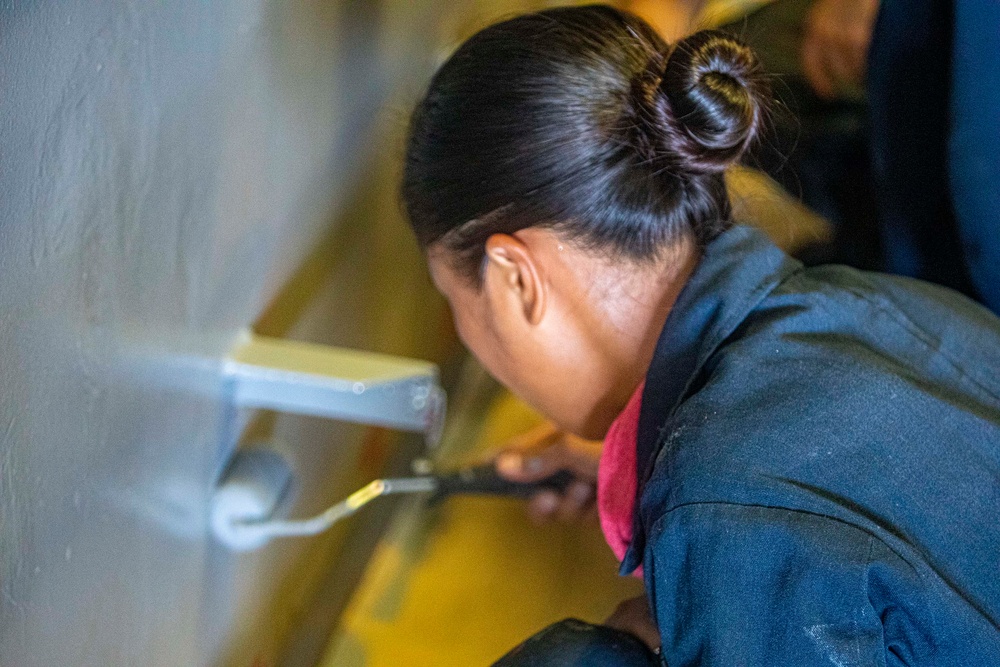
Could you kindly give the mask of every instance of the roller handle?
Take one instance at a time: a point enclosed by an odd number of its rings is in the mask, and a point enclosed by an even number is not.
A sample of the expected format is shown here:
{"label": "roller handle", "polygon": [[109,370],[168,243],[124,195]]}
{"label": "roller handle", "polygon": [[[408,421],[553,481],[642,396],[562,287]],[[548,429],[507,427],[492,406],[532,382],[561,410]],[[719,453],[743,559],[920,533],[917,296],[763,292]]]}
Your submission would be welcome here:
{"label": "roller handle", "polygon": [[493,463],[489,463],[458,470],[454,472],[441,475],[438,479],[439,486],[430,502],[435,502],[455,494],[481,494],[527,498],[539,491],[552,490],[562,494],[576,478],[570,470],[561,470],[545,478],[532,482],[515,482],[500,476]]}

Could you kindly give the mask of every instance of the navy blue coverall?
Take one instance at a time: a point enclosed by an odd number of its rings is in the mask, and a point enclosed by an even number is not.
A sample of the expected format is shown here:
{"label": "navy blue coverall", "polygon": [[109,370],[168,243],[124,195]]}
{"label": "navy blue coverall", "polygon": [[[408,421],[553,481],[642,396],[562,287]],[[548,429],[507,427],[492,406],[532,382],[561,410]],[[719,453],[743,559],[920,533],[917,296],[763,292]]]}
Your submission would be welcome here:
{"label": "navy blue coverall", "polygon": [[868,74],[874,183],[888,271],[932,281],[969,293],[1000,315],[1000,4],[994,0],[883,0],[869,55]]}
{"label": "navy blue coverall", "polygon": [[1000,666],[1000,321],[984,308],[950,290],[906,278],[866,273],[838,266],[805,269],[756,230],[738,225],[711,243],[666,322],[645,384],[639,432],[640,489],[635,538],[621,570],[626,574],[642,561],[647,590],[661,635],[664,662],[672,667],[933,665]]}

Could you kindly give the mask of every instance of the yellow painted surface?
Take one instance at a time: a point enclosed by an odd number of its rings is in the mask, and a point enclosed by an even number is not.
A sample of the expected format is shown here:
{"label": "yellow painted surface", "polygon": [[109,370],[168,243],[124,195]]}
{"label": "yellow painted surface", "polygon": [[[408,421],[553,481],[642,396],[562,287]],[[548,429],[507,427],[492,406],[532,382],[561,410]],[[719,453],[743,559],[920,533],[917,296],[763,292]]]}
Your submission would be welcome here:
{"label": "yellow painted surface", "polygon": [[818,243],[827,243],[832,240],[833,230],[829,222],[789,194],[777,183],[761,171],[743,167],[733,167],[726,173],[726,181],[732,203],[734,220],[755,225],[769,235],[775,244],[787,252],[793,254],[811,244]]}
{"label": "yellow painted surface", "polygon": [[[603,540],[596,522],[536,527],[526,517],[520,501],[485,498],[453,498],[436,512],[413,515],[414,522],[426,521],[417,539],[387,539],[379,548],[341,623],[341,630],[332,645],[323,667],[468,666],[489,664],[525,638],[550,623],[571,616],[594,622],[603,620],[620,600],[642,593],[640,580],[616,576],[617,563]],[[537,417],[517,401],[504,394],[492,406],[484,435],[472,457],[482,457],[485,452],[537,423]]]}

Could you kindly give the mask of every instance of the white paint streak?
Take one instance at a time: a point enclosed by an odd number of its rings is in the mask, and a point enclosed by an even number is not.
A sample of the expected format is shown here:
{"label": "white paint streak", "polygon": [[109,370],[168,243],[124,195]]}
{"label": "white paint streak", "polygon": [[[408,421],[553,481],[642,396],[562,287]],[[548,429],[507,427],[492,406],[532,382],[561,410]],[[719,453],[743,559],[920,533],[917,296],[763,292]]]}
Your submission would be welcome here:
{"label": "white paint streak", "polygon": [[822,654],[836,667],[864,667],[863,657],[857,639],[858,628],[856,623],[852,623],[850,627],[846,629],[843,625],[819,624],[804,628],[805,633],[814,641]]}

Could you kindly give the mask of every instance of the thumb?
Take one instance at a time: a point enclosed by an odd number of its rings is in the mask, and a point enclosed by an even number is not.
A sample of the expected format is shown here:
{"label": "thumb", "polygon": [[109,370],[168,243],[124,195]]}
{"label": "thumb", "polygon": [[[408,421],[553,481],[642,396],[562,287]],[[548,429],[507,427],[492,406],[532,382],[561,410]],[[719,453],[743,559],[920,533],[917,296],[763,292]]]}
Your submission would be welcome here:
{"label": "thumb", "polygon": [[595,481],[597,474],[597,467],[600,449],[589,445],[585,447],[572,447],[563,439],[547,446],[537,448],[508,450],[500,454],[495,463],[498,472],[501,476],[512,481],[531,482],[543,479],[561,470],[568,470],[583,481]]}
{"label": "thumb", "polygon": [[512,481],[525,482],[533,482],[549,476],[564,468],[563,458],[557,450],[562,448],[551,446],[546,448],[532,451],[516,450],[509,450],[500,454],[496,460],[496,469],[501,476]]}

